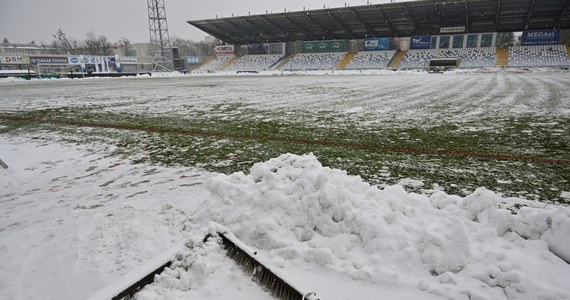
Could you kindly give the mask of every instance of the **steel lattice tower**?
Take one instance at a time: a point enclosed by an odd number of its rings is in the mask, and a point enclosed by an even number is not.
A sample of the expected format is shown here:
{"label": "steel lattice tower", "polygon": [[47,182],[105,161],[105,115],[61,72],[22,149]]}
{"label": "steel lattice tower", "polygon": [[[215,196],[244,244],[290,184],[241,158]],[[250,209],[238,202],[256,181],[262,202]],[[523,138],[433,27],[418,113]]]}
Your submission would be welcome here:
{"label": "steel lattice tower", "polygon": [[147,0],[149,21],[150,41],[151,44],[150,53],[153,57],[153,70],[166,71],[171,71],[174,69],[173,62],[173,57],[168,30],[164,0]]}

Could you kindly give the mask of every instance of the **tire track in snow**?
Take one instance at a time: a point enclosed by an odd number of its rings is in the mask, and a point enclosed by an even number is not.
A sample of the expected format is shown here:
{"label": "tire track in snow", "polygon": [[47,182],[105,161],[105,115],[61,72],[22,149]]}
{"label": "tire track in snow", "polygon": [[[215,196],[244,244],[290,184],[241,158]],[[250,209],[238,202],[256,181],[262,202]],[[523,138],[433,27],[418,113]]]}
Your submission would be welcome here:
{"label": "tire track in snow", "polygon": [[479,79],[472,77],[455,77],[441,78],[434,74],[435,81],[431,84],[428,82],[424,87],[425,92],[414,94],[407,94],[405,98],[401,99],[402,104],[398,109],[399,115],[398,119],[403,121],[407,120],[426,121],[437,124],[443,121],[453,121],[457,118],[450,109],[455,106],[459,99],[465,98],[464,94],[470,94],[471,90],[475,89],[476,84],[473,83]]}
{"label": "tire track in snow", "polygon": [[378,86],[373,83],[364,87],[370,94],[369,96],[352,99],[349,100],[344,110],[356,107],[360,107],[364,108],[356,115],[360,118],[358,119],[373,120],[383,119],[387,116],[391,116],[392,112],[398,110],[402,102],[402,98],[409,94],[417,93],[424,89],[424,86],[416,81],[410,82],[404,87],[400,80],[394,82],[394,78],[381,78],[382,80],[389,79],[378,83],[381,87],[381,91],[378,91]]}
{"label": "tire track in snow", "polygon": [[570,86],[570,82],[561,83],[557,80],[563,80],[563,78],[553,78],[549,76],[547,77],[536,77],[535,79],[542,84],[538,85],[537,91],[538,95],[546,95],[537,99],[542,101],[540,107],[543,108],[543,114],[553,115],[568,114],[560,110],[561,107],[564,106],[563,99],[569,97],[568,92],[568,86]]}
{"label": "tire track in snow", "polygon": [[522,75],[517,75],[517,79],[520,81],[519,88],[517,91],[514,105],[511,109],[511,115],[516,116],[529,112],[537,112],[535,105],[533,105],[533,100],[537,98],[536,85],[535,80],[527,78],[524,74]]}
{"label": "tire track in snow", "polygon": [[469,113],[470,109],[478,107],[475,103],[480,103],[485,101],[483,99],[488,91],[493,89],[496,85],[496,82],[488,76],[483,78],[483,82],[477,78],[470,78],[473,80],[467,81],[463,81],[459,84],[455,84],[458,88],[457,99],[450,99],[446,104],[449,108],[447,115],[455,117],[454,123],[466,121],[466,117]]}
{"label": "tire track in snow", "polygon": [[515,92],[518,87],[517,81],[511,74],[507,74],[503,76],[496,76],[499,78],[504,78],[502,88],[504,92],[500,100],[495,102],[491,103],[490,108],[491,108],[490,113],[493,113],[495,117],[504,117],[509,115],[508,109],[514,105],[516,101],[516,96]]}
{"label": "tire track in snow", "polygon": [[[380,94],[381,98],[386,101],[382,103],[378,103],[378,106],[383,105],[387,105],[393,107],[393,111],[398,111],[402,109],[402,104],[410,103],[410,99],[424,101],[424,95],[430,94],[430,92],[426,90],[426,86],[431,86],[435,81],[432,77],[430,81],[425,82],[425,76],[420,82],[420,77],[412,83],[406,82],[402,82],[401,80],[397,80],[394,85],[392,89],[384,91]],[[374,85],[369,88],[374,89]]]}
{"label": "tire track in snow", "polygon": [[500,111],[501,107],[505,107],[505,98],[509,102],[510,94],[511,82],[506,82],[506,79],[502,76],[490,75],[492,76],[487,76],[483,87],[479,86],[469,89],[469,93],[465,95],[466,99],[461,106],[457,106],[453,114],[457,115],[462,122],[472,122],[494,116]]}

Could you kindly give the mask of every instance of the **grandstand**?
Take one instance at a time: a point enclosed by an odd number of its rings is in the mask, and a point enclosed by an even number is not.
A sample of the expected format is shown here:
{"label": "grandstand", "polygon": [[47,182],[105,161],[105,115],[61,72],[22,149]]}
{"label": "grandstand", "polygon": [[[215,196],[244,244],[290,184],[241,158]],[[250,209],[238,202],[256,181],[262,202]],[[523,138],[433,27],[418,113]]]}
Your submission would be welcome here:
{"label": "grandstand", "polygon": [[347,53],[338,52],[334,53],[301,53],[297,54],[288,61],[282,68],[284,70],[328,70],[335,69],[345,55]]}
{"label": "grandstand", "polygon": [[[290,12],[188,21],[192,25],[212,35],[226,45],[237,45],[236,53],[240,59],[235,60],[225,57],[216,59],[197,70],[254,71],[276,69],[284,71],[305,70],[331,70],[340,69],[357,70],[394,68],[403,69],[425,69],[433,59],[456,59],[458,68],[519,67],[570,67],[566,44],[570,35],[570,2],[566,0],[534,0],[528,1],[506,0],[420,0],[403,2]],[[523,32],[522,45],[497,50],[498,33],[508,33]],[[267,56],[269,52],[254,54],[246,49],[267,49],[271,42],[284,44],[281,56]],[[305,48],[307,43],[314,43],[312,48]],[[339,48],[326,48],[335,43]]]}
{"label": "grandstand", "polygon": [[[426,69],[431,59],[454,58],[459,60],[459,68],[483,68],[494,67],[497,63],[497,47],[486,47],[482,48],[454,49],[418,49],[406,51],[402,60],[397,69]],[[564,45],[535,46],[516,46],[508,48],[509,58],[507,66],[512,67],[570,67],[569,53]],[[283,59],[283,55],[246,55],[239,57],[232,55],[222,55],[194,70],[197,72],[208,72],[217,71],[254,72],[275,69]],[[289,58],[279,69],[285,71],[328,70],[334,70],[338,69],[339,64],[348,52],[337,52],[333,53],[298,53]],[[387,51],[360,51],[349,61],[344,69],[349,70],[360,70],[387,69],[398,52],[394,50]]]}
{"label": "grandstand", "polygon": [[563,45],[535,45],[533,46],[516,46],[510,48],[509,62],[509,66],[516,67],[557,67],[570,66],[569,58],[567,48]]}
{"label": "grandstand", "polygon": [[390,50],[388,51],[366,51],[357,53],[354,57],[348,64],[345,69],[353,70],[374,69],[386,69],[396,54],[396,50]]}
{"label": "grandstand", "polygon": [[206,72],[215,71],[219,70],[228,63],[236,56],[233,55],[220,55],[222,56],[218,56],[214,59],[198,67],[195,71],[202,72]]}
{"label": "grandstand", "polygon": [[[484,47],[482,48],[448,49],[414,49],[405,51],[402,61],[396,68],[401,69],[426,69],[430,61],[434,59],[453,58],[458,59],[460,68],[489,68],[497,65],[497,47]],[[507,67],[570,67],[570,60],[567,46],[560,45],[551,45],[514,46],[507,49],[509,55]],[[200,72],[218,71],[257,72],[274,69],[285,57],[281,55],[244,55],[232,63],[232,59],[237,58],[233,55],[220,56],[196,69],[195,71]],[[289,58],[279,69],[285,71],[328,70],[334,70],[338,69],[339,64],[348,52],[336,52],[332,53],[298,53]],[[343,69],[350,70],[362,70],[387,69],[399,51],[393,50],[385,51],[359,51],[347,64]]]}
{"label": "grandstand", "polygon": [[257,72],[267,70],[277,64],[283,57],[282,55],[267,54],[263,55],[246,55],[241,57],[231,65],[224,69],[226,71],[249,72]]}
{"label": "grandstand", "polygon": [[488,47],[484,48],[452,49],[440,49],[418,50],[412,50],[408,51],[399,67],[403,69],[425,69],[429,63],[429,60],[441,58],[458,58],[460,62],[459,68],[479,68],[496,66],[496,48]]}

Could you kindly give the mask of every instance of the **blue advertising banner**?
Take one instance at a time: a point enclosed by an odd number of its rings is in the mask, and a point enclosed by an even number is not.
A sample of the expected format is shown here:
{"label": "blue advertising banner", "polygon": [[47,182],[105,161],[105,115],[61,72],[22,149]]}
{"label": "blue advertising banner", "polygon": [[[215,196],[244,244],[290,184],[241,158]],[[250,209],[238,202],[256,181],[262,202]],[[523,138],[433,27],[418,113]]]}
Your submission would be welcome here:
{"label": "blue advertising banner", "polygon": [[411,43],[410,48],[413,49],[430,49],[431,40],[431,36],[413,36],[411,39]]}
{"label": "blue advertising banner", "polygon": [[537,30],[535,31],[527,31],[523,32],[522,37],[522,45],[552,45],[560,43],[560,30]]}
{"label": "blue advertising banner", "polygon": [[103,56],[99,57],[93,56],[71,56],[69,57],[68,58],[69,64],[73,65],[88,64],[98,64],[105,63],[116,64],[116,57],[114,56]]}
{"label": "blue advertising banner", "polygon": [[200,56],[187,56],[186,59],[187,64],[192,65],[200,64],[201,60],[200,61]]}
{"label": "blue advertising banner", "polygon": [[364,44],[364,51],[375,51],[388,50],[390,46],[391,42],[391,38],[371,38],[369,39],[365,39]]}

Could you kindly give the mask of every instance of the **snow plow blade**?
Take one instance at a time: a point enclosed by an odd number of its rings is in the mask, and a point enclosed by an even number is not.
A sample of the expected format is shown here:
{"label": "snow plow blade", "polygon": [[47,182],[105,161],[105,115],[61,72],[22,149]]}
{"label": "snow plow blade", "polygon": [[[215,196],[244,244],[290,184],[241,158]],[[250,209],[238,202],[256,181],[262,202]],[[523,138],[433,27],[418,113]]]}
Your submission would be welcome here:
{"label": "snow plow blade", "polygon": [[[221,233],[217,233],[220,237],[225,250],[227,251],[227,255],[239,265],[247,272],[251,272],[254,280],[262,287],[266,289],[274,298],[285,300],[317,300],[315,292],[305,293],[301,292],[291,284],[276,274],[272,270],[255,258],[256,253],[236,238],[233,234]],[[213,235],[209,234],[204,238],[204,242]]]}
{"label": "snow plow blade", "polygon": [[1,160],[3,159],[0,159],[0,166],[5,169],[8,169],[8,165]]}
{"label": "snow plow blade", "polygon": [[[210,238],[219,236],[228,257],[235,261],[246,272],[252,274],[252,279],[260,286],[270,293],[274,298],[284,300],[319,300],[314,292],[304,293],[282,278],[265,265],[255,258],[256,253],[240,241],[231,233],[221,233],[219,232],[214,235],[208,233],[203,240],[204,243]],[[105,288],[89,298],[87,300],[125,300],[130,299],[145,286],[154,282],[155,276],[161,273],[175,261],[176,253],[184,249],[185,245],[177,245],[151,260],[141,268],[124,276],[118,282]]]}
{"label": "snow plow blade", "polygon": [[153,258],[137,269],[123,276],[119,280],[99,291],[95,294],[88,298],[88,300],[116,300],[129,299],[141,289],[154,281],[154,276],[161,273],[166,267],[170,266],[176,256],[176,254],[187,247],[183,244],[179,244],[167,250],[161,254]]}

